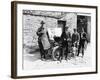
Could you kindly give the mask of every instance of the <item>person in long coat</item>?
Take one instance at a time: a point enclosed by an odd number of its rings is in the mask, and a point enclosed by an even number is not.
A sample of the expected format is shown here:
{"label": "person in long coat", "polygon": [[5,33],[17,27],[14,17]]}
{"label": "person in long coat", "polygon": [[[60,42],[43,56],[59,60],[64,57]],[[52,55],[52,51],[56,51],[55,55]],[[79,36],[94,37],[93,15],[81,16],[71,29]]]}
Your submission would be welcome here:
{"label": "person in long coat", "polygon": [[48,38],[46,26],[43,24],[45,24],[42,20],[41,22],[41,26],[42,27],[38,28],[37,32],[38,38],[38,42],[40,50],[41,57],[42,59],[46,59],[46,55],[48,51],[48,50],[50,47],[49,38]]}
{"label": "person in long coat", "polygon": [[68,30],[68,25],[65,29],[65,30],[62,34],[61,36],[62,40],[62,49],[63,47],[62,52],[62,57],[65,57],[66,61],[68,56],[69,51],[68,47],[69,49],[69,43],[71,40],[71,35],[69,31]]}

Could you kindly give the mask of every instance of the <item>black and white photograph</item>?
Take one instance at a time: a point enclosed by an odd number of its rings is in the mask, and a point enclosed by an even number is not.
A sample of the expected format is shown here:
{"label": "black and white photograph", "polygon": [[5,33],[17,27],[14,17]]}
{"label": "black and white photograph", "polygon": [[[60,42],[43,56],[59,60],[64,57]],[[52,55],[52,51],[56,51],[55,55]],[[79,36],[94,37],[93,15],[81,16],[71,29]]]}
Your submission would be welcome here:
{"label": "black and white photograph", "polygon": [[44,69],[61,68],[80,67],[87,67],[91,66],[91,44],[91,14],[71,12],[63,12],[51,11],[33,10],[23,10],[23,27],[22,25],[23,31],[23,69]]}
{"label": "black and white photograph", "polygon": [[45,75],[60,74],[72,74],[79,73],[77,74],[84,73],[96,73],[97,68],[96,70],[97,61],[96,63],[97,53],[97,43],[96,41],[97,37],[96,28],[97,30],[96,21],[96,7],[82,6],[66,6],[58,5],[54,6],[54,4],[49,5],[41,4],[31,4],[29,5],[25,3],[25,4],[20,3],[16,5],[18,6],[17,7],[16,11],[17,15],[17,23],[16,21],[17,27],[17,74],[19,76]]}

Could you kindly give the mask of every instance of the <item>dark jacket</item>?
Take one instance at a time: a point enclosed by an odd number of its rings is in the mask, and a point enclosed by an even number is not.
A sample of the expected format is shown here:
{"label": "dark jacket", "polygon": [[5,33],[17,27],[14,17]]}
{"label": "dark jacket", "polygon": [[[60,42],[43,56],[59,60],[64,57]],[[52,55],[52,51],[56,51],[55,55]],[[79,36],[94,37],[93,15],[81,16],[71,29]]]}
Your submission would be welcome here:
{"label": "dark jacket", "polygon": [[79,42],[80,38],[79,33],[73,33],[72,36],[72,43],[77,42]]}
{"label": "dark jacket", "polygon": [[71,40],[71,36],[70,32],[65,33],[64,31],[61,36],[62,42],[63,47],[68,46],[68,41]]}
{"label": "dark jacket", "polygon": [[87,42],[87,34],[85,32],[81,32],[83,33],[80,33],[80,44],[84,44],[85,42],[86,40]]}

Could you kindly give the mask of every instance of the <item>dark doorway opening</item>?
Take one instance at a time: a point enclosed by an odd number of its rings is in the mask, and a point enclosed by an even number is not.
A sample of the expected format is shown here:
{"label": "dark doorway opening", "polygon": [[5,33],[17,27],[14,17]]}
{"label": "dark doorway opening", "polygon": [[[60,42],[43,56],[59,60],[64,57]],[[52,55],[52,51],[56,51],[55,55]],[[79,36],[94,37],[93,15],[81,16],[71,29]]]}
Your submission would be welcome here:
{"label": "dark doorway opening", "polygon": [[83,16],[79,15],[77,17],[77,30],[79,33],[82,32],[82,27],[87,34],[87,16]]}
{"label": "dark doorway opening", "polygon": [[82,31],[82,27],[87,34],[88,43],[89,41],[90,43],[91,30],[91,17],[89,16],[77,15],[77,30],[80,34]]}
{"label": "dark doorway opening", "polygon": [[59,20],[58,21],[58,27],[61,28],[62,28],[62,32],[65,30],[66,22],[67,21]]}

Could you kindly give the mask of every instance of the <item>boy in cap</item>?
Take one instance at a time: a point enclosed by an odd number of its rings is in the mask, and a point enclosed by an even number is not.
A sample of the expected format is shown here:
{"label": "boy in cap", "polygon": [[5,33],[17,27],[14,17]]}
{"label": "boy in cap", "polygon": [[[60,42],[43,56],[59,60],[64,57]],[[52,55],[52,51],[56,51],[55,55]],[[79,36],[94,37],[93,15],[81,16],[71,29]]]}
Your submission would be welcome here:
{"label": "boy in cap", "polygon": [[[74,33],[72,35],[72,47],[75,47],[77,50],[76,51],[77,53],[79,43],[80,39],[79,33],[78,33],[76,28],[72,29],[74,30]],[[75,57],[76,52],[74,55]]]}

